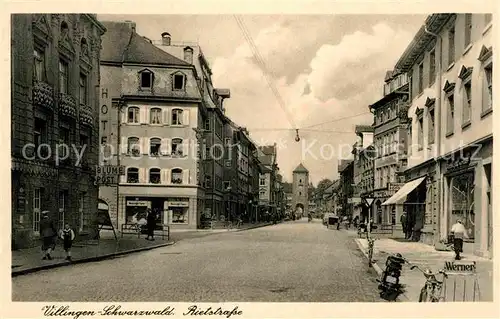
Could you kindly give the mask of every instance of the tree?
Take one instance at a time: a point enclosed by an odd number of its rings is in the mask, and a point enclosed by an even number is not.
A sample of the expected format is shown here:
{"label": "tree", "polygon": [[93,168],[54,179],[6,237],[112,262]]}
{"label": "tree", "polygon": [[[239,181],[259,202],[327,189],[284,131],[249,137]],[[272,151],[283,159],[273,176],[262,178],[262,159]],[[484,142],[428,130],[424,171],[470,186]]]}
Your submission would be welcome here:
{"label": "tree", "polygon": [[316,192],[320,194],[323,194],[327,187],[328,188],[332,183],[333,182],[329,179],[322,179],[318,184],[316,188]]}

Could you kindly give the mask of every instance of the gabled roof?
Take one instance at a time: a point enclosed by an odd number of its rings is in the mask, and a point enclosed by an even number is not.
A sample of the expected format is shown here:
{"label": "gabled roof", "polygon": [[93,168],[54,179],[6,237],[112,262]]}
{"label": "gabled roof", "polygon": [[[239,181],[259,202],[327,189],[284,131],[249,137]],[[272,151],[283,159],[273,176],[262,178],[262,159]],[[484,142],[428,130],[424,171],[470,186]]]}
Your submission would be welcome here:
{"label": "gabled roof", "polygon": [[307,173],[310,172],[306,169],[302,163],[301,162],[293,172],[296,173]]}
{"label": "gabled roof", "polygon": [[266,146],[259,146],[260,150],[266,155],[275,155],[276,153],[276,145],[268,145]]}
{"label": "gabled roof", "polygon": [[131,35],[133,31],[128,23],[122,22],[107,21],[103,21],[102,24],[106,27],[107,31],[102,37],[102,48],[100,54],[100,62],[111,62],[122,63],[123,58],[123,54],[130,40]]}
{"label": "gabled roof", "polygon": [[162,50],[151,43],[148,40],[134,32],[131,37],[129,45],[125,53],[124,62],[145,64],[174,65],[189,66],[190,64]]}

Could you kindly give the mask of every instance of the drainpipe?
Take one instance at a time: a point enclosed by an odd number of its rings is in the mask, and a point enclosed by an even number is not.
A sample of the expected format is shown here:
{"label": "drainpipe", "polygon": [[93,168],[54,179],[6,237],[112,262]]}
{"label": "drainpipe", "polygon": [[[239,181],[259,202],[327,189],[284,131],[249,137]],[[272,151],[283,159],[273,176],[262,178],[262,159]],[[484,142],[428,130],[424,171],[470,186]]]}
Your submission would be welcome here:
{"label": "drainpipe", "polygon": [[446,217],[446,213],[442,214],[441,212],[444,207],[444,199],[443,192],[444,190],[443,181],[441,177],[441,169],[439,160],[438,160],[441,154],[441,143],[442,129],[441,116],[442,92],[441,88],[442,82],[442,37],[438,34],[429,31],[426,23],[424,26],[424,31],[428,34],[436,38],[435,52],[438,57],[436,65],[436,91],[437,89],[435,108],[435,139],[435,153],[434,157],[436,168],[436,174],[438,183],[437,188],[438,193],[437,214],[437,223],[434,237],[433,241],[435,246],[439,242],[441,235],[441,225],[447,225],[446,221],[441,220]]}

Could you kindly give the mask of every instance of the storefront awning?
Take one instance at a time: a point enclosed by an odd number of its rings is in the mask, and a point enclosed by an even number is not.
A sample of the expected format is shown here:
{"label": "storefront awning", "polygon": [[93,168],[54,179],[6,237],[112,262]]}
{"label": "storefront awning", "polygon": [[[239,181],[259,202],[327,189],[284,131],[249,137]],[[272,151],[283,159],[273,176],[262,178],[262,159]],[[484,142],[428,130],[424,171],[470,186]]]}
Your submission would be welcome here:
{"label": "storefront awning", "polygon": [[426,178],[427,177],[422,177],[415,180],[409,182],[405,184],[392,196],[386,201],[382,204],[383,206],[395,204],[403,204],[406,200],[406,196],[420,185]]}

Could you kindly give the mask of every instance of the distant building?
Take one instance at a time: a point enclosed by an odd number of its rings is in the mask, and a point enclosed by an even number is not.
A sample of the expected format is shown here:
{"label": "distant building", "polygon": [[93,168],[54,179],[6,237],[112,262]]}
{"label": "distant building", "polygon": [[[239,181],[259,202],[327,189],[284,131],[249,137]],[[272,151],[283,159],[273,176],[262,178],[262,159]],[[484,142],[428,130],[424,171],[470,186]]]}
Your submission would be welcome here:
{"label": "distant building", "polygon": [[352,200],[354,192],[354,160],[341,160],[338,167],[338,172],[340,176],[339,181],[338,207],[339,216],[353,216],[353,211],[354,205]]}
{"label": "distant building", "polygon": [[358,139],[354,145],[352,153],[354,157],[353,170],[353,180],[354,184],[353,195],[351,202],[353,206],[353,218],[357,216],[363,220],[368,218],[368,207],[364,199],[370,194],[371,196],[373,176],[373,162],[375,154],[372,150],[373,136],[374,128],[370,125],[357,125],[355,129]]}
{"label": "distant building", "polygon": [[296,214],[299,214],[298,218],[302,217],[299,215],[306,216],[309,212],[309,172],[301,162],[296,168],[293,172],[293,181],[292,186],[293,190],[292,205],[292,209],[296,211]]}

